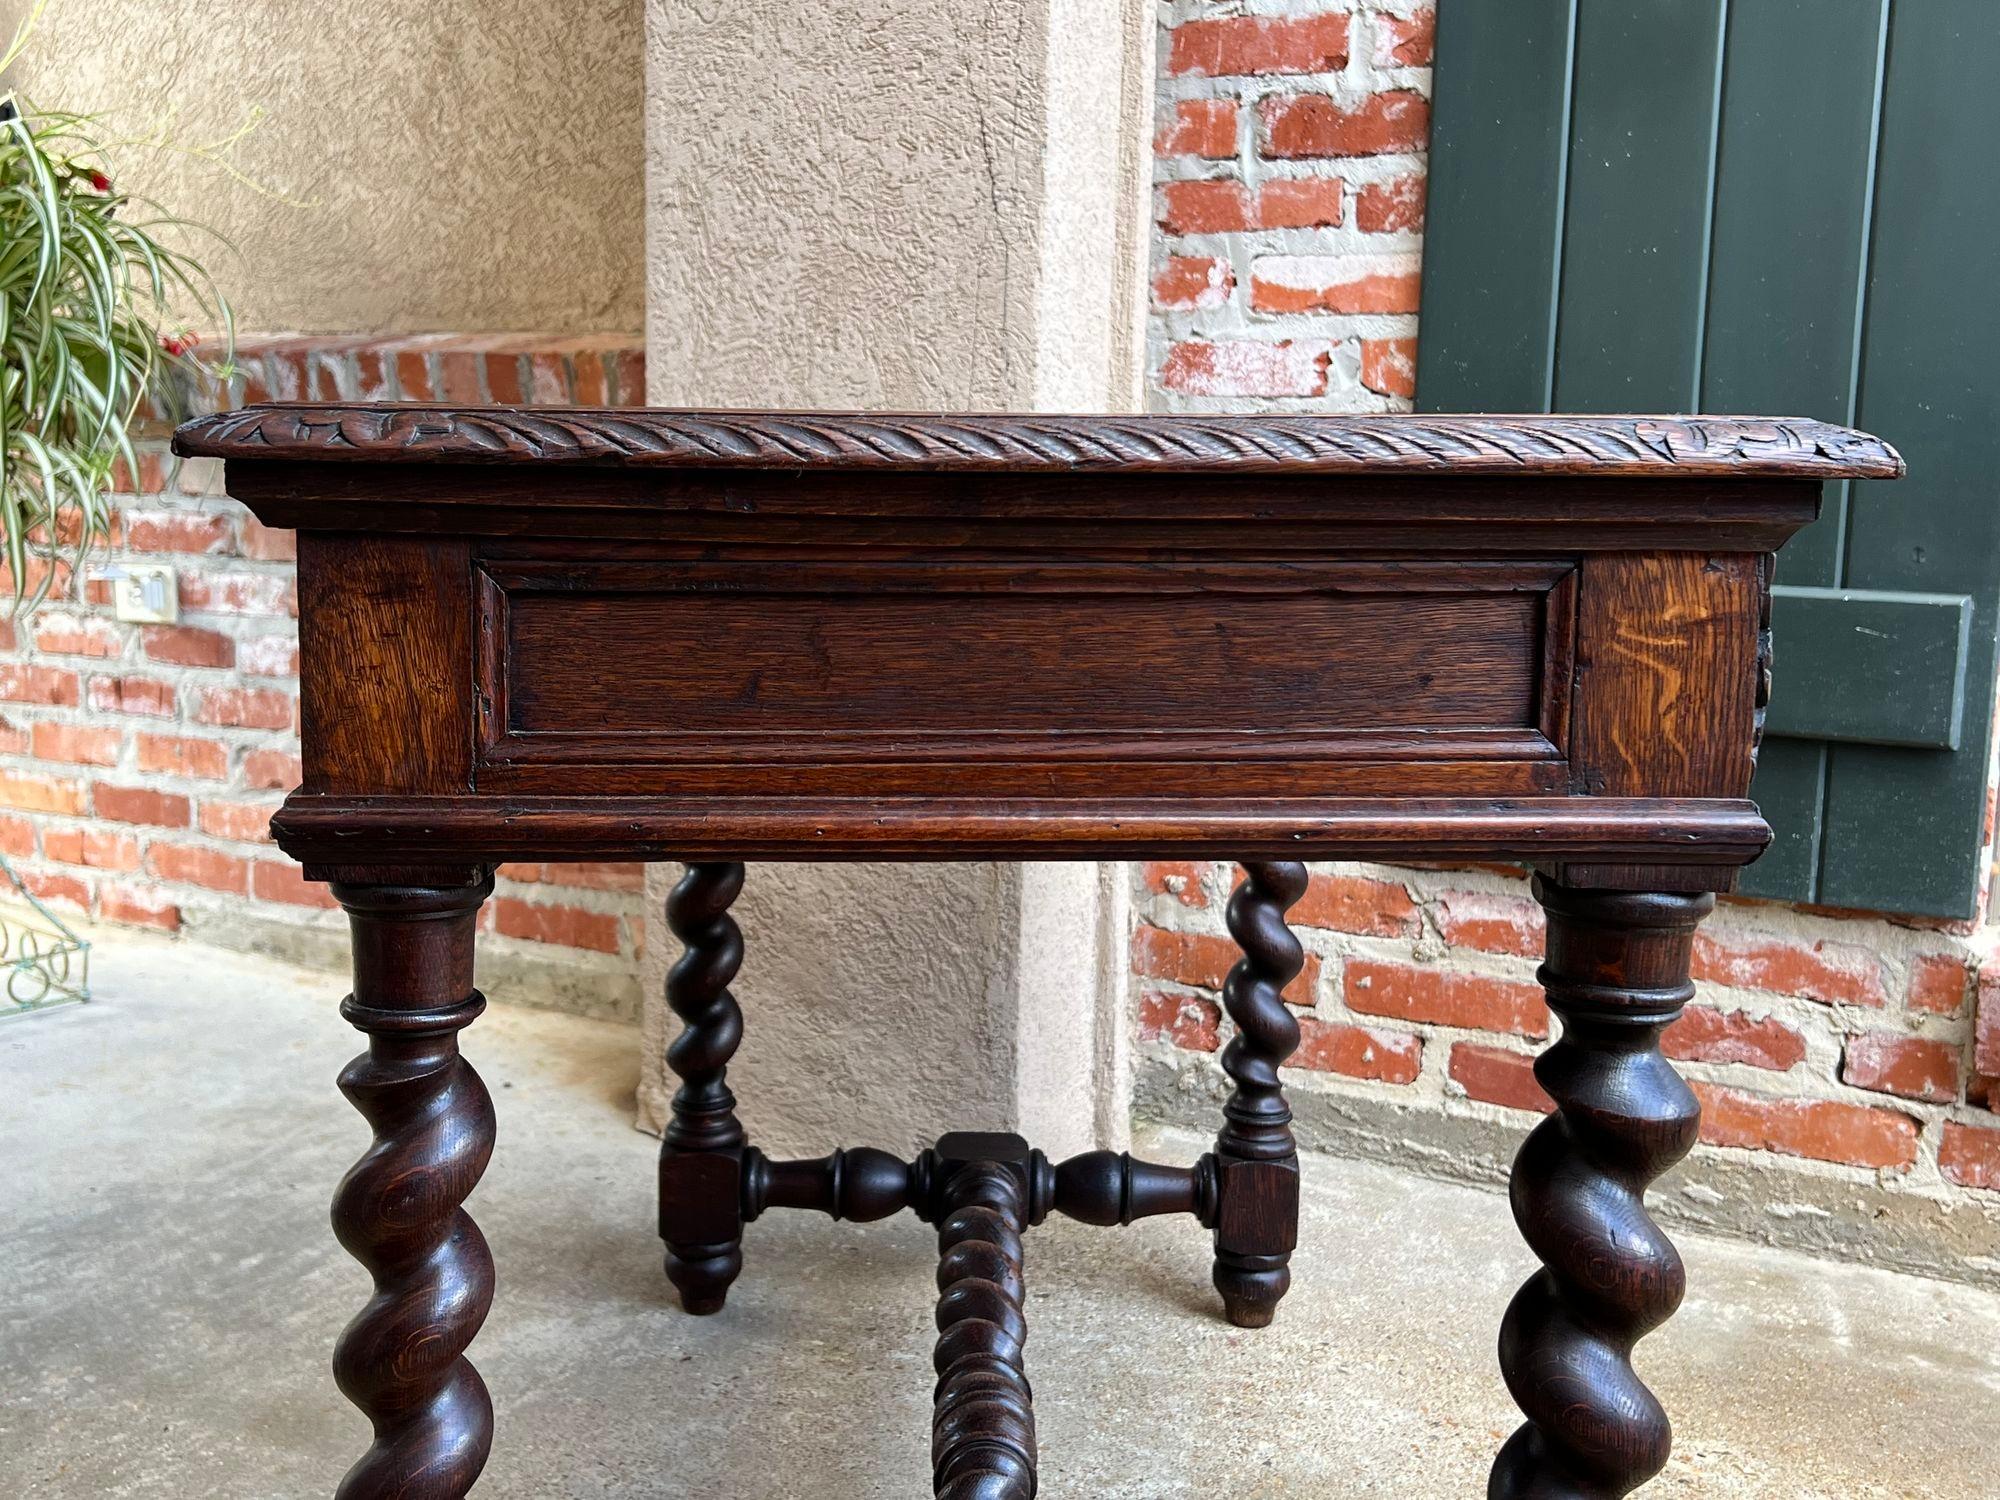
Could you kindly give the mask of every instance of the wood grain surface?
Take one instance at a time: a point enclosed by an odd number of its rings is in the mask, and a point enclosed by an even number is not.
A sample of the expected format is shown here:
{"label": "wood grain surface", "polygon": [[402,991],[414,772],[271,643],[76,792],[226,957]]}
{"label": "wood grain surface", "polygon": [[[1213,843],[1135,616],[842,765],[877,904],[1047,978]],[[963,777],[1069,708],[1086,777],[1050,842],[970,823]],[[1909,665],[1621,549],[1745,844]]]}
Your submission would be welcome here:
{"label": "wood grain surface", "polygon": [[1582,791],[1614,795],[1746,797],[1753,772],[1764,667],[1761,651],[1766,581],[1757,555],[1660,553],[1593,558],[1580,574],[1572,768]]}
{"label": "wood grain surface", "polygon": [[447,537],[335,536],[308,532],[299,539],[300,637],[300,718],[305,786],[313,791],[442,794],[470,789],[473,747],[471,554],[468,543]]}
{"label": "wood grain surface", "polygon": [[[1467,577],[1456,592],[1315,588],[1308,572],[1268,568],[1262,591],[1176,586],[1173,570],[1134,568],[1112,577],[983,579],[956,568],[861,570],[850,564],[759,584],[753,568],[740,568],[732,588],[703,572],[661,570],[649,591],[513,591],[507,601],[506,690],[510,733],[704,736],[893,733],[906,745],[939,735],[1078,737],[1227,729],[1251,736],[1304,736],[1337,729],[1529,729],[1535,725],[1541,595],[1502,577],[1487,587]],[[1365,658],[1343,649],[1364,634],[1377,642]]]}

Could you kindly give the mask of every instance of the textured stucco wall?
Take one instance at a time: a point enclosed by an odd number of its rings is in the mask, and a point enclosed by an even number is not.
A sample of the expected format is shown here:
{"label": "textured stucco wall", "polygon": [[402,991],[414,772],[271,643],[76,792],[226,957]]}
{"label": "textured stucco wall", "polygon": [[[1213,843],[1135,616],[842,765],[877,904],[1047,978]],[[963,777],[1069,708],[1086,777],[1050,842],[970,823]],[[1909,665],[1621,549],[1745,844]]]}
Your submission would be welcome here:
{"label": "textured stucco wall", "polygon": [[[1139,399],[1146,143],[1151,122],[1151,9],[1145,0],[1050,0],[983,8],[941,0],[871,0],[838,8],[757,0],[648,0],[648,391],[654,403],[892,409],[1135,409]],[[813,1152],[860,1140],[909,1151],[945,1128],[1026,1126],[1052,1151],[1080,1148],[1101,1130],[1123,1131],[1122,879],[1101,879],[1091,867],[948,864],[915,866],[753,865],[739,909],[747,956],[735,990],[747,1013],[746,1041],[731,1074],[747,1125],[767,1150]],[[671,1087],[660,1057],[677,1024],[656,998],[675,944],[657,919],[648,927],[642,1123],[659,1126]],[[648,887],[657,902],[678,871],[657,866]],[[1118,1101],[1089,1096],[1108,1081]]]}
{"label": "textured stucco wall", "polygon": [[1124,245],[1140,212],[1139,153],[1150,103],[1148,11],[1135,0],[1055,0],[987,7],[942,0],[868,0],[844,6],[798,6],[773,0],[650,0],[648,15],[648,333],[654,400],[757,407],[783,400],[814,407],[988,409],[1052,404],[1117,408],[1133,406],[1143,273]]}
{"label": "textured stucco wall", "polygon": [[[253,107],[267,115],[232,158],[250,178],[298,206],[234,180],[210,164],[141,147],[122,149],[115,160],[127,185],[226,235],[235,252],[204,250],[247,330],[325,332],[631,331],[640,325],[643,285],[642,0],[236,0],[52,0],[14,82],[44,107],[106,113],[108,133],[139,138],[164,128],[183,143],[209,142],[231,133]],[[28,0],[0,0],[0,28],[10,35]]]}
{"label": "textured stucco wall", "polygon": [[[997,865],[826,865],[755,863],[733,913],[744,931],[746,962],[733,988],[746,1016],[743,1045],[729,1071],[751,1138],[774,1155],[816,1155],[840,1145],[867,1144],[908,1154],[929,1143],[942,1124],[968,1129],[1007,1129],[1012,1123],[1014,976],[1010,925],[1020,900],[1020,867]],[[658,922],[649,928],[643,986],[641,1125],[663,1128],[673,1081],[661,1061],[680,1024],[658,999],[677,944]],[[652,866],[648,885],[656,908],[680,872],[678,866]]]}

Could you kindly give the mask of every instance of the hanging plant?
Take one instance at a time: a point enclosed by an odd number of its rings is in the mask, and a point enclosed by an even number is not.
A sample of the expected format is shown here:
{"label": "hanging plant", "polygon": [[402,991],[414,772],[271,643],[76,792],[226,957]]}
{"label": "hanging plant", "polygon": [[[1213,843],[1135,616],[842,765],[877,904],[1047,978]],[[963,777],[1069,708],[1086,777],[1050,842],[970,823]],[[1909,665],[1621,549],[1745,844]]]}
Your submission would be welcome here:
{"label": "hanging plant", "polygon": [[[227,373],[234,333],[229,307],[201,263],[161,241],[192,225],[121,189],[91,117],[39,110],[11,91],[0,94],[0,533],[15,609],[44,598],[57,570],[30,560],[76,562],[108,529],[107,489],[115,464],[138,470],[129,429],[149,401],[170,419],[187,415],[204,383]],[[205,359],[200,337],[176,308],[223,332],[213,359]],[[26,27],[0,61],[5,68],[21,50]]]}

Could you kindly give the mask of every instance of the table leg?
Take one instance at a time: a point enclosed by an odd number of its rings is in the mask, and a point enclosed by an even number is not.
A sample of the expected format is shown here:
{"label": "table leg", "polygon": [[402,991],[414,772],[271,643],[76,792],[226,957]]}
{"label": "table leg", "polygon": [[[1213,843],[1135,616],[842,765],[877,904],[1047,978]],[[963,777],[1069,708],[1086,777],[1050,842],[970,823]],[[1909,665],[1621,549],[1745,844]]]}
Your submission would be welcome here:
{"label": "table leg", "polygon": [[1299,1166],[1289,1110],[1278,1071],[1299,1043],[1300,1030],[1281,993],[1303,968],[1303,948],[1285,923],[1285,913],[1303,895],[1308,881],[1304,865],[1297,862],[1244,863],[1245,878],[1229,900],[1226,924],[1244,956],[1226,978],[1222,999],[1237,1031],[1222,1054],[1222,1066],[1234,1084],[1215,1149],[1218,1186],[1213,1277],[1231,1323],[1241,1327],[1268,1326],[1290,1282],[1289,1261],[1297,1233]]}
{"label": "table leg", "polygon": [[667,1062],[681,1082],[672,1102],[672,1117],[664,1135],[659,1175],[660,1233],[666,1244],[666,1272],[689,1314],[718,1313],[742,1266],[742,1162],[746,1140],[726,1078],[726,1066],[740,1044],[744,1018],[728,986],[742,965],[742,933],[727,911],[743,889],[743,864],[691,863],[667,900],[667,924],[685,948],[667,976],[667,1000],[685,1028],[668,1049]]}
{"label": "table leg", "polygon": [[456,1500],[469,1492],[486,1462],[492,1438],[492,1411],[486,1388],[464,1353],[486,1317],[495,1285],[491,1257],[479,1230],[460,1205],[478,1182],[491,1156],[495,1131],[492,1105],[484,1085],[458,1051],[457,1034],[486,1004],[472,983],[475,918],[493,882],[484,872],[472,885],[335,883],[333,892],[350,915],[355,989],[342,1006],[342,1015],[369,1037],[369,1049],[344,1068],[338,1086],[373,1128],[374,1142],[337,1190],[331,1219],[340,1242],[375,1278],[374,1296],[337,1341],[334,1371],[341,1390],[374,1424],[374,1443],[340,1482],[338,1500]]}
{"label": "table leg", "polygon": [[1580,890],[1538,877],[1534,889],[1548,916],[1547,957],[1539,974],[1562,1035],[1537,1061],[1534,1073],[1558,1109],[1530,1135],[1514,1163],[1511,1196],[1515,1221],[1545,1267],[1515,1296],[1503,1323],[1499,1355],[1509,1390],[1529,1420],[1502,1449],[1489,1482],[1489,1500],[1618,1500],[1659,1472],[1670,1454],[1671,1428],[1663,1408],[1630,1367],[1634,1343],[1669,1317],[1682,1300],[1685,1277],[1679,1254],[1643,1207],[1645,1187],[1690,1150],[1699,1130],[1699,1102],[1658,1049],[1660,1036],[1693,994],[1689,971],[1693,931],[1715,902],[1711,895]]}

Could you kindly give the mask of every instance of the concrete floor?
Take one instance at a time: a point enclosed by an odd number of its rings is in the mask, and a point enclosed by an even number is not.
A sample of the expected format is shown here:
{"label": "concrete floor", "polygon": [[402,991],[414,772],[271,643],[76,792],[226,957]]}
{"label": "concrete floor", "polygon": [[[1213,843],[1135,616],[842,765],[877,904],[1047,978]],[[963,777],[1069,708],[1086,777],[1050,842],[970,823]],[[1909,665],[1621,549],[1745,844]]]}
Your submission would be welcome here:
{"label": "concrete floor", "polygon": [[[324,975],[119,933],[96,952],[99,1001],[0,1028],[0,1497],[323,1497],[367,1436],[326,1375],[327,1349],[367,1286],[325,1228],[330,1186],[367,1137],[330,1082],[355,1047]],[[606,1024],[498,1006],[470,1032],[469,1049],[500,1104],[502,1149],[472,1205],[497,1255],[501,1292],[475,1352],[501,1413],[483,1494],[513,1497],[713,1497],[717,1500],[915,1500],[926,1493],[931,1241],[914,1221],[862,1227],[778,1213],[753,1228],[746,1276],[723,1317],[690,1321],[669,1306],[649,1217],[653,1142],[630,1129],[634,1033]],[[1031,1338],[1048,1496],[1117,1500],[1473,1496],[1513,1414],[1493,1367],[1492,1335],[1510,1291],[1530,1268],[1500,1198],[1346,1161],[1312,1159],[1295,1287],[1274,1330],[1241,1334],[1215,1315],[1201,1234],[1176,1221],[1116,1232],[1053,1223],[1030,1237]],[[1649,1497],[1976,1497],[2000,1493],[2000,1294],[1689,1237],[1690,1302],[1643,1350],[1642,1367],[1677,1415],[1678,1454]],[[1151,1148],[1184,1161],[1201,1143],[1173,1138]]]}

